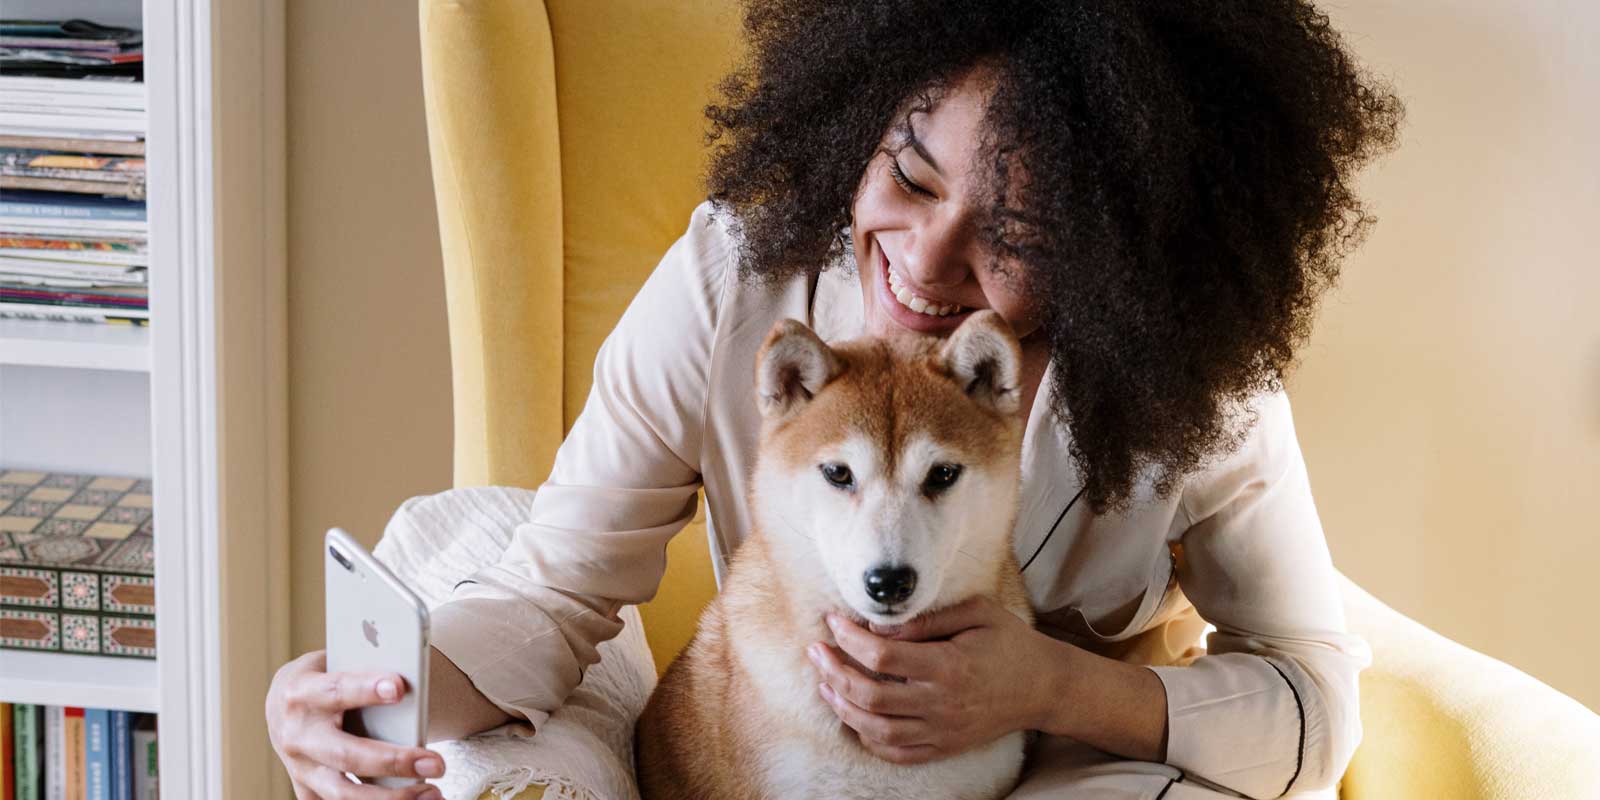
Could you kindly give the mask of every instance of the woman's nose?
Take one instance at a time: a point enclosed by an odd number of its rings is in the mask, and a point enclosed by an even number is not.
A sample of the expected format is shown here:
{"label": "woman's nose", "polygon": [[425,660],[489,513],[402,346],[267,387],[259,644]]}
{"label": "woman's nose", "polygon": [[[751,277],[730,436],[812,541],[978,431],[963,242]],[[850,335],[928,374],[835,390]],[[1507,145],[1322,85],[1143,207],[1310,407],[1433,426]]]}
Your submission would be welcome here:
{"label": "woman's nose", "polygon": [[903,258],[903,266],[909,279],[916,284],[927,287],[956,286],[964,282],[971,272],[970,237],[960,222],[942,220],[936,223],[913,229],[907,242]]}

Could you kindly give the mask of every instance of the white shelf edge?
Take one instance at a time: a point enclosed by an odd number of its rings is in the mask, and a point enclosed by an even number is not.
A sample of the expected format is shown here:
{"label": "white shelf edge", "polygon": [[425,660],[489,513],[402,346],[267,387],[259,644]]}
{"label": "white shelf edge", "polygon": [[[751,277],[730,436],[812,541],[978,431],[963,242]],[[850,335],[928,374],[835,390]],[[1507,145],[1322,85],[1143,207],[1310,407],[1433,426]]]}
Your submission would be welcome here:
{"label": "white shelf edge", "polygon": [[156,660],[84,655],[53,652],[34,652],[0,649],[0,702],[103,708],[155,713],[160,708],[159,673]]}
{"label": "white shelf edge", "polygon": [[150,372],[151,358],[149,327],[41,320],[0,319],[0,364],[146,372]]}

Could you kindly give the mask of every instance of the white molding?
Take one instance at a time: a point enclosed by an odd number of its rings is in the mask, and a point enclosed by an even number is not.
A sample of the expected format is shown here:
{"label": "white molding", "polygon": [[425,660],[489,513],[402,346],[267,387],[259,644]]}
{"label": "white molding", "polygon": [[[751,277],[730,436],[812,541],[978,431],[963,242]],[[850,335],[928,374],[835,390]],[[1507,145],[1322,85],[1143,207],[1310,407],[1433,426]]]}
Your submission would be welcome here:
{"label": "white molding", "polygon": [[221,727],[220,602],[216,537],[218,513],[214,255],[211,16],[208,0],[151,1],[145,4],[145,53],[150,125],[147,142],[151,261],[153,481],[158,525],[156,531],[157,650],[161,692],[159,768],[164,796],[180,798],[222,797],[221,748],[216,744]]}

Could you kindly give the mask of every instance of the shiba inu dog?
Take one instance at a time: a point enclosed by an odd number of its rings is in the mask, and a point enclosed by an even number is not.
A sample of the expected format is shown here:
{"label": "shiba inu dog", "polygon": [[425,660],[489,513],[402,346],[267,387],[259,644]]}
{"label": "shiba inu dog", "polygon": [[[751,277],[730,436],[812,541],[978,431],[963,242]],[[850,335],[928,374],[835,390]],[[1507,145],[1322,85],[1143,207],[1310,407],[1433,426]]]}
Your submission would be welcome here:
{"label": "shiba inu dog", "polygon": [[998,314],[980,310],[946,339],[857,340],[830,347],[798,321],[786,320],[773,327],[758,356],[756,387],[763,423],[750,497],[755,527],[734,556],[721,594],[706,608],[693,641],[666,672],[638,722],[635,755],[645,800],[982,799],[1001,797],[1016,783],[1023,760],[1024,734],[1018,732],[949,759],[908,766],[884,761],[866,750],[817,693],[819,675],[804,653],[813,641],[834,642],[822,618],[830,611],[883,627],[984,594],[1031,623],[1033,619],[1010,543],[1020,481],[1021,422],[1018,344]]}

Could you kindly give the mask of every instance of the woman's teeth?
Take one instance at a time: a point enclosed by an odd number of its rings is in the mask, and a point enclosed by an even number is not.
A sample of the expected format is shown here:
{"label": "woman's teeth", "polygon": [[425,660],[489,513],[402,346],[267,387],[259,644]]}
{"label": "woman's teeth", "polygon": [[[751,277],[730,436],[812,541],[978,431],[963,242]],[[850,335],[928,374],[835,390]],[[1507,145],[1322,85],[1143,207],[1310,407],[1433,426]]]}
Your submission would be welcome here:
{"label": "woman's teeth", "polygon": [[923,298],[915,295],[902,283],[899,277],[892,268],[888,270],[888,280],[891,291],[900,304],[918,313],[931,316],[945,316],[960,312],[963,308],[958,305],[937,305],[929,302]]}

